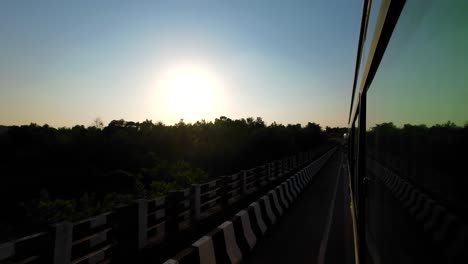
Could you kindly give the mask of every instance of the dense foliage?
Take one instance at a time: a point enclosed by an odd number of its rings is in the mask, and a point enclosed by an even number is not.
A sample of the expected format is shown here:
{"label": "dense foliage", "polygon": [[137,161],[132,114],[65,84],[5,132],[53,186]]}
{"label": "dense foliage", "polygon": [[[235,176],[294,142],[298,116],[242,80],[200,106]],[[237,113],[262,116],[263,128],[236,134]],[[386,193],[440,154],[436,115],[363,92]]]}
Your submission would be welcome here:
{"label": "dense foliage", "polygon": [[56,128],[33,124],[25,126],[2,128],[0,132],[0,204],[5,211],[9,212],[0,222],[5,235],[12,224],[30,227],[66,219],[76,220],[128,202],[137,197],[157,196],[173,189],[186,187],[190,184],[207,180],[211,178],[230,173],[301,151],[309,149],[326,142],[327,138],[320,126],[314,123],[309,123],[305,126],[272,124],[267,127],[261,118],[251,118],[234,120],[221,116],[213,122],[200,121],[193,124],[187,124],[182,121],[174,125],[166,125],[148,120],[140,123],[121,120],[114,120],[105,127],[99,121],[92,127],[77,126],[70,128]]}

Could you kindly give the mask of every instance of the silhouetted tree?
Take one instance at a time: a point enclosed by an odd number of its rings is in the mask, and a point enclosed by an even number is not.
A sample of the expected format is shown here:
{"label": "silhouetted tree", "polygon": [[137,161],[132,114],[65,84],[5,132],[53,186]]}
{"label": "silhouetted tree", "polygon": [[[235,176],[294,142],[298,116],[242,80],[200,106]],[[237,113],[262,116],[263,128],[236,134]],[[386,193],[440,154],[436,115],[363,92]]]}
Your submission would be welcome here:
{"label": "silhouetted tree", "polygon": [[439,124],[429,127],[423,124],[419,125],[405,124],[400,128],[390,122],[375,125],[367,133],[367,153],[369,157],[379,162],[422,189],[450,205],[468,219],[468,193],[465,189],[468,185],[468,177],[464,176],[466,160],[468,160],[468,126],[460,127],[450,121],[444,124]]}
{"label": "silhouetted tree", "polygon": [[25,231],[47,222],[80,218],[128,201],[135,197],[142,197],[146,195],[159,195],[174,188],[182,188],[194,183],[206,180],[253,166],[327,143],[327,137],[318,124],[309,123],[304,127],[298,124],[285,126],[275,123],[267,126],[261,117],[241,119],[232,119],[222,116],[211,122],[203,120],[190,124],[181,119],[178,123],[171,125],[146,120],[141,123],[123,120],[112,120],[105,128],[101,119],[96,118],[91,126],[87,128],[81,125],[70,128],[54,128],[47,125],[41,126],[34,124],[2,128],[0,135],[0,169],[2,173],[0,180],[0,206],[8,213],[0,221],[0,233],[3,226],[16,226]]}

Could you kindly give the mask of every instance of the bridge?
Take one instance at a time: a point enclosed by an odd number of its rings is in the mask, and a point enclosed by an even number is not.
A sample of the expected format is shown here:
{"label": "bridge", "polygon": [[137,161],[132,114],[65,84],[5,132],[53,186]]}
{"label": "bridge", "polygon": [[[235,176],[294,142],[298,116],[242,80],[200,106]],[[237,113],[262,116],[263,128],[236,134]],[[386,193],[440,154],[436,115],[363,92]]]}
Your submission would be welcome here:
{"label": "bridge", "polygon": [[[451,12],[428,13],[427,17],[434,19],[441,28],[429,27],[431,41],[413,44],[416,48],[405,50],[405,56],[395,51],[417,38],[405,31],[417,27],[412,22],[423,17],[416,2],[391,0],[374,1],[364,0],[361,25],[346,141],[322,146],[250,168],[184,189],[170,192],[165,196],[152,199],[141,199],[112,211],[77,222],[57,223],[44,232],[34,234],[0,245],[0,263],[45,263],[50,264],[119,263],[321,263],[468,263],[468,218],[465,169],[467,125],[458,128],[450,122],[445,126],[436,125],[432,127],[407,125],[400,129],[390,122],[372,126],[368,117],[374,110],[387,120],[400,105],[379,108],[375,100],[375,92],[386,91],[381,97],[385,99],[392,96],[409,101],[420,101],[421,93],[395,95],[399,85],[391,85],[392,89],[371,88],[385,53],[394,33],[399,34],[393,55],[402,59],[406,56],[417,62],[438,52],[430,52],[418,57],[410,57],[433,42],[454,45],[463,41],[445,33],[443,26],[461,24]],[[459,1],[433,1],[443,10],[466,13],[466,3]],[[385,66],[398,75],[382,78],[391,83],[403,79],[399,64],[391,61]],[[438,68],[432,72],[443,72],[454,61],[444,61],[447,52],[429,66]],[[433,83],[446,83],[452,77],[442,81],[411,71],[411,79],[429,80]],[[452,93],[464,98],[466,89],[458,87],[454,80]],[[411,108],[401,107],[402,115],[412,114]],[[438,88],[434,97],[443,97]],[[461,64],[449,70],[464,69]],[[377,9],[371,8],[372,2],[377,3]],[[428,102],[427,108],[438,108]],[[397,27],[401,14],[404,18]],[[408,83],[403,90],[413,86]],[[442,104],[450,106],[451,100]],[[414,65],[421,69],[425,65]],[[416,134],[418,129],[425,133]]]}
{"label": "bridge", "polygon": [[[380,163],[369,158],[367,163],[369,172],[381,178],[373,180],[370,191],[378,190],[381,197],[369,204],[379,215],[372,216],[389,225],[387,230],[392,231],[392,225],[406,226],[405,233],[398,233],[393,236],[407,239],[398,242],[408,247],[408,252],[398,252],[388,256],[386,251],[378,251],[370,229],[366,232],[368,243],[363,251],[360,237],[356,193],[353,194],[353,174],[349,167],[348,153],[344,145],[334,144],[280,159],[205,183],[193,185],[188,189],[171,192],[166,196],[148,200],[140,199],[129,205],[76,223],[64,222],[52,226],[49,231],[35,234],[0,245],[0,263],[51,263],[55,264],[76,263],[227,263],[358,263],[381,258],[397,258],[414,261],[415,257],[429,261],[435,256],[440,260],[449,262],[466,258],[466,225],[446,207]],[[388,203],[394,215],[388,216],[385,207],[376,207],[377,203]],[[438,250],[428,255],[426,250],[433,248],[436,244]],[[416,223],[424,229],[417,229]]]}
{"label": "bridge", "polygon": [[192,185],[189,189],[174,191],[165,196],[149,200],[141,198],[130,205],[76,223],[64,222],[52,226],[48,232],[42,232],[0,245],[0,261],[8,263],[170,263],[258,263],[310,262],[311,258],[320,263],[333,263],[339,259],[354,261],[355,255],[349,191],[350,183],[344,161],[345,157],[340,146],[328,145],[271,162],[205,183]]}
{"label": "bridge", "polygon": [[343,161],[343,154],[334,148],[306,166],[295,174],[289,176],[259,199],[213,230],[164,263],[237,263],[241,262],[246,263],[354,263],[354,245],[349,192],[349,181],[345,169],[342,169]]}
{"label": "bridge", "polygon": [[315,175],[311,175],[311,180],[302,193],[291,205],[287,212],[265,237],[251,254],[247,256],[245,263],[355,263],[355,251],[349,177],[341,151],[336,151]]}

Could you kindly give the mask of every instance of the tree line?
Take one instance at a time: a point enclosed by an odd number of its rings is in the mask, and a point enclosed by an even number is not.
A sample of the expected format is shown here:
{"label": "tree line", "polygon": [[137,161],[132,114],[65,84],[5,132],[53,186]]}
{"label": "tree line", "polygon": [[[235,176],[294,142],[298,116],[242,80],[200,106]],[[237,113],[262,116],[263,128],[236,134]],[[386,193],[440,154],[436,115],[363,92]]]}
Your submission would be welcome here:
{"label": "tree line", "polygon": [[149,120],[138,122],[119,120],[113,120],[105,127],[99,119],[93,126],[86,127],[79,125],[69,128],[56,128],[45,125],[30,124],[22,126],[2,127],[0,131],[0,203],[5,213],[0,220],[0,239],[15,233],[18,228],[26,232],[64,219],[75,220],[102,212],[140,197],[152,197],[161,195],[170,190],[184,188],[193,183],[201,182],[303,151],[328,143],[328,137],[319,125],[315,123],[288,125],[273,123],[267,126],[261,118],[231,119],[223,116],[211,122],[202,120],[192,124],[181,121],[173,125],[167,125]]}
{"label": "tree line", "polygon": [[370,158],[378,161],[439,200],[444,202],[468,222],[468,181],[466,165],[468,158],[468,122],[463,126],[459,126],[450,121],[444,124],[438,124],[431,126],[406,124],[399,128],[391,122],[377,124],[367,132],[367,153]]}

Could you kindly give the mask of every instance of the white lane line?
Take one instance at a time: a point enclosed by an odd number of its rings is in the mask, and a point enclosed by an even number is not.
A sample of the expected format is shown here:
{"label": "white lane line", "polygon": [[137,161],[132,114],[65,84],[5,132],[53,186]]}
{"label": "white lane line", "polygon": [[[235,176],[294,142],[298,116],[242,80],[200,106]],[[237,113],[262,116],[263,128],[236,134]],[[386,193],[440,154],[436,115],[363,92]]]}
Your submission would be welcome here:
{"label": "white lane line", "polygon": [[340,159],[337,177],[336,176],[336,181],[330,207],[328,214],[327,222],[324,234],[321,241],[318,258],[318,264],[324,264],[325,262],[325,255],[327,248],[331,226],[333,221],[333,217],[336,200],[336,196],[340,178],[341,176],[342,161],[343,157],[341,153],[340,154]]}

